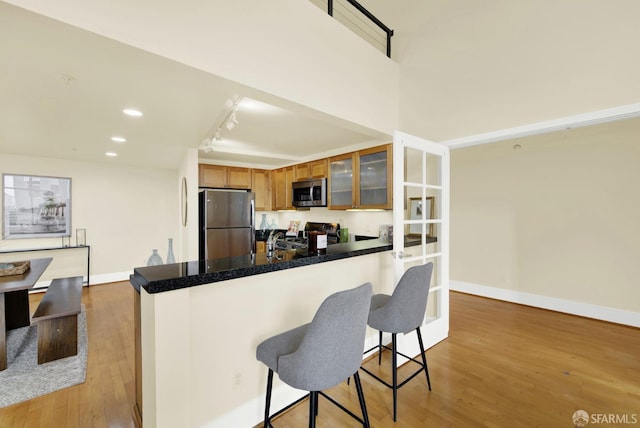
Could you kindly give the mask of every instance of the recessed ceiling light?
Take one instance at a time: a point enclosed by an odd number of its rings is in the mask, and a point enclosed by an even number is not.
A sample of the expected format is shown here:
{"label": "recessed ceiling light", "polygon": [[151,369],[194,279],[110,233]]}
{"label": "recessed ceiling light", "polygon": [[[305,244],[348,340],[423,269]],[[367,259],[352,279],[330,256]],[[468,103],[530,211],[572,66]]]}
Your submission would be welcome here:
{"label": "recessed ceiling light", "polygon": [[106,152],[105,155],[109,157],[116,157],[118,156],[117,153],[113,152]]}
{"label": "recessed ceiling light", "polygon": [[131,108],[127,108],[123,110],[123,113],[129,116],[136,117],[140,117],[144,114],[142,112],[136,109]]}
{"label": "recessed ceiling light", "polygon": [[118,136],[114,136],[110,138],[114,142],[122,143],[127,141],[126,138]]}

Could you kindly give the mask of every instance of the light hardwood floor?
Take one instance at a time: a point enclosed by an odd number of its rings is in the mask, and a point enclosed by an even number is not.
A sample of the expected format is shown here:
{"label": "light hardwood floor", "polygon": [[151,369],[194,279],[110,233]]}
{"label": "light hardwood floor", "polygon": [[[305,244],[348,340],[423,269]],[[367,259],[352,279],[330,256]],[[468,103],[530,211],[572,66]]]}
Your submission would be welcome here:
{"label": "light hardwood floor", "polygon": [[[361,372],[372,427],[572,427],[572,413],[580,408],[592,413],[636,415],[640,427],[640,330],[608,323],[451,292],[451,318],[450,337],[427,352],[433,391],[427,391],[425,376],[420,375],[399,391],[398,423],[391,420],[391,391]],[[87,379],[84,384],[73,387],[0,410],[0,427],[133,427],[132,411],[133,395],[133,291],[128,282],[92,286],[83,290],[83,303],[87,310],[89,349]],[[317,427],[355,427],[360,426],[321,397]],[[275,428],[307,426],[307,404],[303,403],[274,421]],[[329,392],[358,413],[357,397],[353,383],[342,383]],[[385,352],[381,369],[388,374],[389,361]],[[33,309],[42,295],[37,294],[30,297]],[[371,367],[377,368],[375,359],[366,363]]]}
{"label": "light hardwood floor", "polygon": [[[39,427],[66,428],[133,427],[132,409],[133,397],[134,338],[133,333],[133,289],[128,282],[90,286],[83,288],[82,302],[86,310],[89,343],[86,381],[82,384],[5,408],[0,409],[0,428]],[[33,313],[44,293],[30,294],[30,306]]]}

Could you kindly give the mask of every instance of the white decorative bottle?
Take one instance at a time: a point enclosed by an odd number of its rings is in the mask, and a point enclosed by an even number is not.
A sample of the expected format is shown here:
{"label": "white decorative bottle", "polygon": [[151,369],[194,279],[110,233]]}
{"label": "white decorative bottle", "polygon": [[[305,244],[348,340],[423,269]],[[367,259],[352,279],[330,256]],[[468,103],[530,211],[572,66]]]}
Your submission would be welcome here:
{"label": "white decorative bottle", "polygon": [[170,238],[168,240],[168,251],[166,260],[167,264],[170,264],[175,263],[175,258],[173,250],[173,240],[174,239]]}

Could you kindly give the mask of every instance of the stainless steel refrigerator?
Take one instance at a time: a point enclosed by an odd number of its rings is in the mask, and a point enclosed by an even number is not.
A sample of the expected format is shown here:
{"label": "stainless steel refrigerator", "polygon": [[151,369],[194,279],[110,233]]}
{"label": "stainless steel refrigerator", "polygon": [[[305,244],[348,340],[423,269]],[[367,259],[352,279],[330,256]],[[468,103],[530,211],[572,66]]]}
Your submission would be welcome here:
{"label": "stainless steel refrigerator", "polygon": [[199,236],[200,254],[200,260],[214,259],[255,254],[255,193],[243,191],[204,190],[199,193],[199,221],[200,231]]}

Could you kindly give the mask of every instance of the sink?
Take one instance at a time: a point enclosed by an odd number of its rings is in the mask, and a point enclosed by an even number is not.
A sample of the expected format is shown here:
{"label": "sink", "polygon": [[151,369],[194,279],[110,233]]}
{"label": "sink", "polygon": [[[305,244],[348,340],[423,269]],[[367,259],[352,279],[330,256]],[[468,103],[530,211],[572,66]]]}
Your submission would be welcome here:
{"label": "sink", "polygon": [[[268,238],[270,234],[274,230],[270,229],[257,229],[259,230],[255,230],[255,237],[256,241],[267,241]],[[283,234],[287,231],[283,229],[277,229],[274,231],[278,232],[282,232]]]}
{"label": "sink", "polygon": [[286,250],[290,250],[307,249],[307,243],[303,240],[299,240],[280,240],[276,241],[275,245],[275,249]]}

